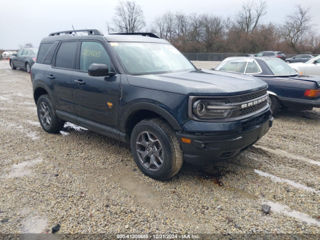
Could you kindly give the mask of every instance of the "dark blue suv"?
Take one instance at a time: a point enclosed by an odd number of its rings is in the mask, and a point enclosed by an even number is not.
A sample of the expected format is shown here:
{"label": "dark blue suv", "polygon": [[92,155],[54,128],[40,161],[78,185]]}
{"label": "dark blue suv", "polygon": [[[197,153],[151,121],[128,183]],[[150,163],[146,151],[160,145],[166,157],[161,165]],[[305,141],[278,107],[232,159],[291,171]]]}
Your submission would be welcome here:
{"label": "dark blue suv", "polygon": [[97,30],[78,30],[53,33],[41,41],[36,63],[32,68],[32,81],[39,120],[44,130],[50,133],[58,133],[67,121],[83,126],[91,130],[130,144],[134,160],[143,173],[153,178],[161,180],[169,179],[179,172],[184,160],[199,164],[203,164],[209,161],[231,158],[254,143],[266,133],[273,123],[267,99],[267,84],[260,80],[250,76],[241,76],[228,73],[204,72],[196,68],[176,49],[166,41],[151,33],[115,34],[104,36]]}

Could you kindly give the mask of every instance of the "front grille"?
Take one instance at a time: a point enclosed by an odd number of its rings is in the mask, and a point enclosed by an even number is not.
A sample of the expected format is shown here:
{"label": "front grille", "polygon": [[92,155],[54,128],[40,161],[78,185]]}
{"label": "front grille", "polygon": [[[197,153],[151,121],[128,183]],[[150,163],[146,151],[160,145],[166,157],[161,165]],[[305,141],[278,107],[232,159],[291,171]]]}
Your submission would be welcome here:
{"label": "front grille", "polygon": [[263,96],[267,94],[267,90],[263,89],[265,90],[262,90],[247,94],[235,96],[228,98],[228,102],[231,103],[238,103],[252,100]]}
{"label": "front grille", "polygon": [[258,111],[263,108],[267,105],[267,100],[264,101],[256,105],[249,107],[248,107],[244,109],[239,108],[233,111],[230,117],[232,118],[239,117],[243,116],[248,115],[257,111]]}

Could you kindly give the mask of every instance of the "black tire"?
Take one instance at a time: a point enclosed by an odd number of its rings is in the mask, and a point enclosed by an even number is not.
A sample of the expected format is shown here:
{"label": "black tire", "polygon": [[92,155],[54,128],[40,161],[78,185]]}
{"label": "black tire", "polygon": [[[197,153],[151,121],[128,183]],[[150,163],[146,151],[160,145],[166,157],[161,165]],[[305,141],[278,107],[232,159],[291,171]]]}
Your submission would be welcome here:
{"label": "black tire", "polygon": [[271,112],[273,116],[274,115],[275,116],[281,109],[281,105],[279,101],[275,96],[269,95],[268,99],[270,107]]}
{"label": "black tire", "polygon": [[[130,143],[131,151],[135,161],[140,170],[146,175],[157,180],[169,180],[179,172],[183,164],[183,154],[176,136],[173,130],[163,121],[159,119],[151,119],[149,120],[144,120],[138,123],[134,128],[131,134]],[[145,141],[151,143],[147,147],[139,140],[144,139],[144,133],[146,137],[148,131],[151,141]],[[148,155],[142,160],[143,153],[148,152],[148,147],[149,149],[150,156]],[[159,152],[158,149],[162,149]],[[155,163],[156,160],[157,166]]]}
{"label": "black tire", "polygon": [[25,69],[27,73],[30,73],[31,71],[31,67],[29,63],[26,63],[25,65]]}
{"label": "black tire", "polygon": [[12,70],[16,70],[16,67],[15,67],[13,62],[11,60],[10,62],[10,66]]}
{"label": "black tire", "polygon": [[39,121],[42,127],[46,132],[51,133],[59,133],[62,128],[63,128],[64,122],[57,117],[54,110],[53,106],[50,100],[48,95],[44,94],[46,95],[41,95],[37,101],[37,112]]}

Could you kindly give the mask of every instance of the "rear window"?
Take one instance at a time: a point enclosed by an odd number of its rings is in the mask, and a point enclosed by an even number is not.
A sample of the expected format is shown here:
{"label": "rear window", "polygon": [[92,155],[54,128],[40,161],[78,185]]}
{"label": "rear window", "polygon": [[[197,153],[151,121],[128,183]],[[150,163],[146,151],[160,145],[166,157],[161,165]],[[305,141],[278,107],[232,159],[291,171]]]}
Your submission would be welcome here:
{"label": "rear window", "polygon": [[285,62],[277,58],[269,58],[271,59],[266,59],[264,60],[267,65],[276,77],[277,76],[284,76],[297,75],[297,72],[292,68]]}
{"label": "rear window", "polygon": [[58,67],[62,68],[71,69],[75,67],[75,58],[78,42],[62,42],[56,56],[56,61],[55,66]]}
{"label": "rear window", "polygon": [[273,56],[276,55],[272,52],[265,52],[264,51],[263,56]]}
{"label": "rear window", "polygon": [[53,55],[58,43],[59,42],[56,42],[52,43],[42,43],[40,46],[37,58],[37,63],[46,64],[51,64]]}

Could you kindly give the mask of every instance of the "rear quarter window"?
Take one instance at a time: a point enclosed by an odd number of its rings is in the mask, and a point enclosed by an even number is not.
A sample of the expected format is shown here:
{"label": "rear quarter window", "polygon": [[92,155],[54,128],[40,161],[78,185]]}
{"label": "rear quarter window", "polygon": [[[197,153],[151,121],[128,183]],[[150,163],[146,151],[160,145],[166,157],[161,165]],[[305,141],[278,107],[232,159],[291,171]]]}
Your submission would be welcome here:
{"label": "rear quarter window", "polygon": [[49,64],[50,65],[52,61],[53,56],[56,48],[58,44],[58,42],[55,42],[51,43],[42,43],[40,46],[38,53],[37,59],[37,63],[45,64]]}

